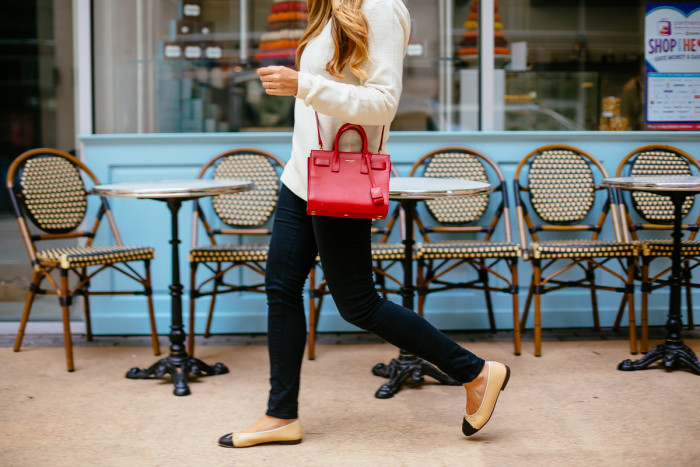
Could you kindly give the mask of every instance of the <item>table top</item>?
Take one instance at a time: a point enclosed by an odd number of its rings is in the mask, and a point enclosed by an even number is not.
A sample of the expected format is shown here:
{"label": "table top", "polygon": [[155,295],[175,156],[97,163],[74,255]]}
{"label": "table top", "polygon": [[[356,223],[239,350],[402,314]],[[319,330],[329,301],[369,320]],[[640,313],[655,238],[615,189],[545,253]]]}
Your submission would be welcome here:
{"label": "table top", "polygon": [[487,183],[458,179],[423,177],[394,177],[390,179],[389,196],[391,199],[398,200],[406,199],[415,200],[427,200],[441,198],[475,196],[487,194],[493,191],[493,187]]}
{"label": "table top", "polygon": [[700,192],[700,177],[694,176],[672,176],[661,175],[657,176],[642,176],[620,177],[606,178],[602,180],[602,185],[606,187],[638,191],[661,192],[670,192],[674,191],[683,192]]}
{"label": "table top", "polygon": [[103,196],[140,198],[149,199],[194,198],[247,191],[253,188],[253,182],[242,180],[185,179],[180,180],[165,180],[121,182],[97,185],[93,187],[92,193]]}

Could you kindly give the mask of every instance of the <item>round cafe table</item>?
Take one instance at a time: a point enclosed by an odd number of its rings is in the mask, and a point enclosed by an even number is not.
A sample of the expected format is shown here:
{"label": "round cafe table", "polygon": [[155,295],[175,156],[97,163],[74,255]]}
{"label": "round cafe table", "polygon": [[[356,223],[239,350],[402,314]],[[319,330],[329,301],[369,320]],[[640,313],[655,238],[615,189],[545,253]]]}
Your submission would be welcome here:
{"label": "round cafe table", "polygon": [[[401,289],[402,305],[410,310],[414,309],[415,286],[413,282],[413,254],[414,236],[413,227],[417,202],[443,198],[476,196],[490,193],[494,189],[489,184],[475,181],[425,177],[395,177],[390,179],[389,198],[398,201],[404,210],[405,236],[404,240],[405,252],[403,262],[404,279]],[[380,363],[374,366],[372,373],[378,376],[389,378],[389,382],[381,386],[374,396],[381,399],[390,398],[399,391],[402,385],[410,379],[414,384],[422,383],[424,374],[431,377],[446,385],[460,385],[461,383],[455,380],[420,358],[400,349],[399,357],[391,360],[389,364]]]}
{"label": "round cafe table", "polygon": [[682,208],[686,196],[700,194],[700,177],[688,176],[633,176],[602,179],[602,185],[610,188],[634,191],[646,191],[670,197],[674,207],[673,244],[671,256],[672,266],[669,280],[670,286],[669,315],[666,323],[667,335],[666,340],[647,353],[644,357],[634,362],[628,359],[618,364],[618,369],[624,371],[632,371],[646,368],[657,360],[662,360],[663,365],[668,371],[682,364],[688,366],[695,374],[700,374],[700,364],[695,354],[688,346],[684,344],[680,336],[682,324],[681,311],[681,292],[682,280],[681,276],[682,246],[681,242],[683,235],[681,227],[683,217]]}
{"label": "round cafe table", "polygon": [[[228,373],[228,368],[220,362],[211,366],[187,354],[184,344],[185,335],[182,317],[182,297],[183,287],[180,281],[179,251],[178,212],[183,202],[203,197],[247,191],[253,188],[253,182],[237,180],[216,180],[193,179],[189,180],[169,180],[124,182],[96,185],[91,192],[100,196],[148,199],[166,202],[171,214],[172,278],[170,287],[171,303],[171,311],[170,354],[145,369],[133,368],[127,372],[126,377],[132,379],[161,378],[166,372],[171,375],[174,386],[174,394],[178,396],[190,395],[187,378],[190,373],[196,376],[208,376]],[[158,228],[149,224],[149,227]]]}

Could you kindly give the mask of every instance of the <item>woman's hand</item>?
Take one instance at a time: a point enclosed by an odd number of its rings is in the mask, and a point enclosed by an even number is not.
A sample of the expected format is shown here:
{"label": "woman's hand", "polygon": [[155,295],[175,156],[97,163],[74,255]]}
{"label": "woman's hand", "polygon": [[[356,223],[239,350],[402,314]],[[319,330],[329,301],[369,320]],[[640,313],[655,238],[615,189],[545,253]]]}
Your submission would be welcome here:
{"label": "woman's hand", "polygon": [[262,85],[268,95],[285,96],[292,96],[296,95],[298,88],[298,72],[288,67],[280,66],[268,66],[257,69],[257,73],[261,79]]}

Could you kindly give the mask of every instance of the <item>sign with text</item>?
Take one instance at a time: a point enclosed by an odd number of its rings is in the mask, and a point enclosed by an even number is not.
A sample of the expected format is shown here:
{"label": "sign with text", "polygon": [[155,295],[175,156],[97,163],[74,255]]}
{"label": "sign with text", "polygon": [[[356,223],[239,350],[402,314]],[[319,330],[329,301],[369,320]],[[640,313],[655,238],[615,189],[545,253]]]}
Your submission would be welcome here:
{"label": "sign with text", "polygon": [[645,124],[646,130],[700,130],[700,3],[694,2],[650,2],[646,5],[645,28],[645,54],[646,68],[645,91],[646,100]]}

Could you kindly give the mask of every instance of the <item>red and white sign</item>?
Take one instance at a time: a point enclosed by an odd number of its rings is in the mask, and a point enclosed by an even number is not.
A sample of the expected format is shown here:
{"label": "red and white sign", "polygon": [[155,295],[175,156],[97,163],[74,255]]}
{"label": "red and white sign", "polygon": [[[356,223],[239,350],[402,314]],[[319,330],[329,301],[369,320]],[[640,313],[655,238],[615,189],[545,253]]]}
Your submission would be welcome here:
{"label": "red and white sign", "polygon": [[645,125],[647,130],[700,130],[700,3],[660,3],[647,3],[647,10],[645,22],[646,101]]}

